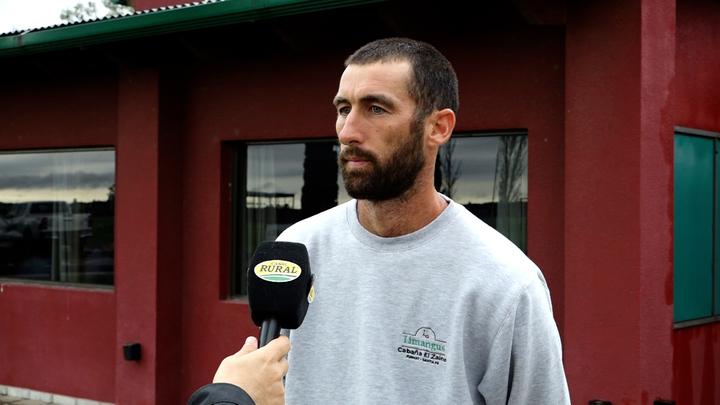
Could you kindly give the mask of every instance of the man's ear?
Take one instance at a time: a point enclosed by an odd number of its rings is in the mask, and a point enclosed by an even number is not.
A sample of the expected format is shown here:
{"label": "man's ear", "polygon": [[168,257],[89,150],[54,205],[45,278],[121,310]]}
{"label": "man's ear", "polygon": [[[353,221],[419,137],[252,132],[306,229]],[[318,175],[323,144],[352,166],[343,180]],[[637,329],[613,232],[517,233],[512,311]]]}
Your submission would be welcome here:
{"label": "man's ear", "polygon": [[444,144],[449,140],[454,128],[456,121],[456,117],[454,111],[448,108],[432,112],[430,115],[428,125],[432,126],[430,132],[428,139],[431,143],[438,147]]}

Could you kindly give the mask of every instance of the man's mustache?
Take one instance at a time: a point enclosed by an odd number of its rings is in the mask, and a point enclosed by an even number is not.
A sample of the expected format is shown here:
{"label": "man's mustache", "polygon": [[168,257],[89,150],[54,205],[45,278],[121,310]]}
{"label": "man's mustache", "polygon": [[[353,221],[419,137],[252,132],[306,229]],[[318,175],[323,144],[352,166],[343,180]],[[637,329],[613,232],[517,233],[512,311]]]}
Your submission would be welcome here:
{"label": "man's mustache", "polygon": [[353,145],[350,145],[343,149],[342,148],[338,159],[342,164],[352,159],[357,159],[366,160],[375,163],[377,160],[376,156],[370,152]]}

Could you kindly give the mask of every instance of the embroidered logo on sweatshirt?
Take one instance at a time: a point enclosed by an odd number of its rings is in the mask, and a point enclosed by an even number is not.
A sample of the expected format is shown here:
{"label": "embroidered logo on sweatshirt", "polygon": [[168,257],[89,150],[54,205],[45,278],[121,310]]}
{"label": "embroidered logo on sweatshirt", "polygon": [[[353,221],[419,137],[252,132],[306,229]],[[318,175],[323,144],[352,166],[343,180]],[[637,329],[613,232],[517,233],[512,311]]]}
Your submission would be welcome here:
{"label": "embroidered logo on sweatshirt", "polygon": [[436,365],[447,362],[446,353],[446,341],[437,339],[436,334],[430,327],[421,327],[414,333],[403,332],[402,337],[402,343],[397,349],[398,353],[402,354],[405,358],[430,364]]}

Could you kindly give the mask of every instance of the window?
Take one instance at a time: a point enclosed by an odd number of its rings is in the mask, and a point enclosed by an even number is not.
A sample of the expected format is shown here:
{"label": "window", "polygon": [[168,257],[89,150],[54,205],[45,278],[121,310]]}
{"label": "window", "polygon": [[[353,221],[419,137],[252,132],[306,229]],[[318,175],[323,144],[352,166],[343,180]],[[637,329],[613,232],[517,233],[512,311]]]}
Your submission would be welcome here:
{"label": "window", "polygon": [[718,183],[718,133],[686,129],[678,129],[675,134],[674,148],[674,320],[677,326],[685,326],[720,319],[720,287],[718,273],[718,201],[717,197]]}
{"label": "window", "polygon": [[505,133],[501,135],[454,135],[450,142],[441,148],[436,165],[436,189],[461,204],[486,223],[502,233],[524,251],[527,252],[527,136],[523,133]]}
{"label": "window", "polygon": [[[344,189],[337,161],[338,147],[335,139],[303,142],[249,143],[238,146],[235,153],[233,224],[234,228],[232,246],[239,246],[233,252],[231,295],[246,295],[246,265],[260,241],[273,240],[286,228],[300,220],[350,200]],[[525,251],[527,242],[527,136],[523,133],[506,133],[502,134],[457,134],[438,154],[435,187],[464,206],[487,223],[500,231]]]}
{"label": "window", "polygon": [[0,152],[0,278],[75,283],[109,285],[113,284],[114,234],[115,155],[113,150],[103,149]]}

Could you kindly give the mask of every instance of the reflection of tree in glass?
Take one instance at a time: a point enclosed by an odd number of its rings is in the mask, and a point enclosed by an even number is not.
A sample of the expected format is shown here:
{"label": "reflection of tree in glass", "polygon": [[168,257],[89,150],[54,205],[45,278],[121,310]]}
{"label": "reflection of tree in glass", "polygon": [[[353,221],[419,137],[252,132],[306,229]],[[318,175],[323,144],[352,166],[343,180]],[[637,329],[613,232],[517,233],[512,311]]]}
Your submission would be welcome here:
{"label": "reflection of tree in glass", "polygon": [[497,201],[496,222],[496,229],[510,239],[523,251],[527,251],[526,239],[526,201],[523,201],[522,186],[527,166],[527,136],[500,136],[499,141],[495,169],[495,178],[493,184],[493,202]]}
{"label": "reflection of tree in glass", "polygon": [[522,197],[522,180],[526,170],[526,163],[527,137],[523,136],[500,136],[499,141],[495,169],[495,177],[493,185],[493,201],[504,202],[509,202],[520,201]]}
{"label": "reflection of tree in glass", "polygon": [[107,201],[110,202],[114,202],[115,198],[115,193],[116,187],[114,182],[108,189],[108,197]]}
{"label": "reflection of tree in glass", "polygon": [[[439,168],[439,180],[436,178],[436,185],[441,193],[452,199],[455,192],[455,185],[461,174],[461,162],[454,163],[453,158],[456,142],[453,138],[446,144],[441,147],[438,153],[436,168]],[[436,177],[438,173],[436,169]]]}
{"label": "reflection of tree in glass", "polygon": [[302,217],[308,217],[333,207],[337,205],[338,193],[337,174],[338,170],[337,159],[337,153],[332,142],[309,142],[305,144],[305,156],[303,164],[303,184],[301,198]]}

